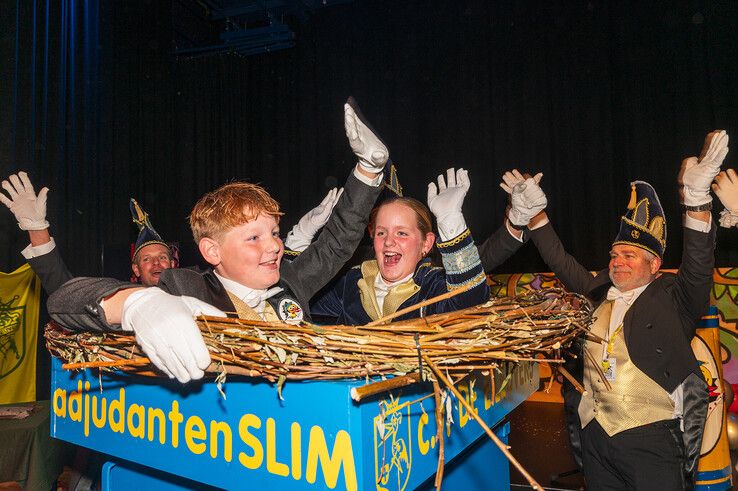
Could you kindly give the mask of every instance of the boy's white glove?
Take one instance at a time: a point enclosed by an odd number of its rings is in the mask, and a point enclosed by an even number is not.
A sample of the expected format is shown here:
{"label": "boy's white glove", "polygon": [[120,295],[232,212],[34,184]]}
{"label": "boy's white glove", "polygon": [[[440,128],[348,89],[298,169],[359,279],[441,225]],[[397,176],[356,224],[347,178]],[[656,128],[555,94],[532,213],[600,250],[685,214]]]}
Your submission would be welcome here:
{"label": "boy's white glove", "polygon": [[544,209],[547,204],[547,197],[538,184],[544,174],[538,173],[533,177],[526,178],[518,171],[515,169],[505,173],[500,187],[508,193],[511,197],[511,208],[509,212],[508,218],[512,224],[518,227],[522,227],[527,226],[531,219]]}
{"label": "boy's white glove", "polygon": [[679,182],[683,187],[681,191],[683,204],[692,207],[706,204],[711,202],[710,187],[713,180],[718,173],[725,157],[729,151],[728,144],[729,138],[725,130],[716,130],[707,135],[700,159],[691,157],[684,160],[680,171]]}
{"label": "boy's white glove", "polygon": [[467,171],[461,167],[457,172],[452,167],[447,170],[445,181],[442,173],[437,179],[438,187],[432,182],[428,184],[427,197],[428,207],[436,218],[439,232],[442,241],[447,241],[461,234],[466,228],[465,220],[461,210],[465,196],[471,186]]}
{"label": "boy's white glove", "polygon": [[171,295],[156,287],[148,287],[132,294],[124,301],[121,323],[123,330],[133,331],[137,342],[154,365],[171,378],[175,378],[182,383],[202,378],[205,370],[210,363],[210,356],[194,318],[199,314],[226,317],[222,311],[204,302],[192,297]]}
{"label": "boy's white glove", "polygon": [[46,187],[42,188],[38,195],[36,195],[32,184],[26,173],[22,171],[16,175],[14,174],[9,176],[8,180],[2,181],[2,187],[8,192],[9,198],[0,192],[0,201],[7,206],[14,215],[18,223],[19,228],[23,230],[41,230],[49,228],[49,223],[46,219],[46,208],[48,188]]}
{"label": "boy's white glove", "polygon": [[327,222],[335,205],[343,192],[343,188],[333,188],[327,194],[320,204],[305,214],[287,235],[285,242],[285,247],[294,251],[302,251],[308,247],[317,233]]}
{"label": "boy's white glove", "polygon": [[353,152],[358,158],[359,165],[370,173],[378,173],[382,171],[389,158],[389,152],[386,146],[363,118],[354,100],[350,97],[344,107],[344,121],[346,134]]}

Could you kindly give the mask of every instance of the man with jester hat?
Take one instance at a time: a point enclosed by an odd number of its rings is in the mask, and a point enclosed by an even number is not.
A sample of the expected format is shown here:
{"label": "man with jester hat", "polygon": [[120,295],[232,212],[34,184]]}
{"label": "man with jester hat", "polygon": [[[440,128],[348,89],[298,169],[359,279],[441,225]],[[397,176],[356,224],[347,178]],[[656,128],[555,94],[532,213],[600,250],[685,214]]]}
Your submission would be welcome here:
{"label": "man with jester hat", "polygon": [[711,216],[710,184],[717,174],[728,149],[728,138],[724,131],[715,131],[707,136],[701,158],[693,157],[684,160],[680,173],[684,234],[682,263],[677,274],[659,272],[666,244],[666,220],[656,192],[647,182],[632,182],[630,201],[611,249],[609,267],[593,275],[567,253],[547,217],[542,213],[530,220],[547,202],[539,184],[540,176],[525,179],[518,171],[506,172],[502,187],[511,193],[512,209],[509,217],[515,226],[527,225],[532,239],[546,263],[568,289],[585,295],[596,307],[590,333],[580,343],[574,373],[585,389],[582,395],[567,381],[564,388],[565,406],[573,449],[583,469],[588,489],[674,490],[693,488],[707,409],[708,391],[690,344],[699,320],[708,307],[714,261],[715,229]]}

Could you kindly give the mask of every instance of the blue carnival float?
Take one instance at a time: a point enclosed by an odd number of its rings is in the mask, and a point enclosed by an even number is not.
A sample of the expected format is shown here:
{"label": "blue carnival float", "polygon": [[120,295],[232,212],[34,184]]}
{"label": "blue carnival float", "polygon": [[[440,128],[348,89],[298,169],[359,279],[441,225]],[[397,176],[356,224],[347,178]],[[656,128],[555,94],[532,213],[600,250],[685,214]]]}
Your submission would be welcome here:
{"label": "blue carnival float", "polygon": [[[110,455],[102,476],[104,490],[141,489],[265,489],[298,490],[331,489],[388,491],[433,488],[441,444],[437,438],[434,394],[430,383],[422,383],[372,396],[357,403],[350,396],[351,388],[365,385],[365,381],[306,381],[286,383],[281,400],[274,385],[259,379],[232,377],[221,387],[212,380],[183,386],[165,379],[101,372],[94,368],[72,373],[62,369],[60,360],[54,358],[52,372],[51,436]],[[447,397],[442,403],[443,453],[446,466],[442,483],[446,489],[509,489],[509,462],[455,397],[446,391]],[[455,385],[459,392],[504,443],[510,428],[504,417],[538,388],[538,370],[535,362],[503,363],[498,371],[473,373]]]}

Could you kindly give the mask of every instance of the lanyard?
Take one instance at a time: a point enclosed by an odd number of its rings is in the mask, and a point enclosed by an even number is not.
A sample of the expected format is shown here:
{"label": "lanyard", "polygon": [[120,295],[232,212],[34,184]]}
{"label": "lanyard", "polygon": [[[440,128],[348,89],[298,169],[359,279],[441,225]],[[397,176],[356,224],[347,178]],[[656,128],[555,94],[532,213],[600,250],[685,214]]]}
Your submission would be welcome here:
{"label": "lanyard", "polygon": [[603,355],[603,358],[601,364],[604,371],[606,371],[610,368],[610,364],[609,360],[613,352],[615,339],[622,330],[623,326],[622,322],[616,329],[611,336],[608,337]]}

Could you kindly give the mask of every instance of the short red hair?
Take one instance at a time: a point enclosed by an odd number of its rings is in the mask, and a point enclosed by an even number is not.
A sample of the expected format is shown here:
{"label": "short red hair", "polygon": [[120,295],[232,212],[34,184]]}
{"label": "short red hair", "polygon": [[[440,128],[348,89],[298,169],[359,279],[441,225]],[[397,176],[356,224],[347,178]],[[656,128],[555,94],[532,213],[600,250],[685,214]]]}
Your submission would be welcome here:
{"label": "short red hair", "polygon": [[272,216],[278,223],[282,214],[278,202],[272,198],[266,190],[258,185],[245,182],[234,182],[223,186],[202,196],[195,205],[189,217],[189,221],[195,243],[206,237],[217,239],[232,228],[253,220],[261,214]]}

